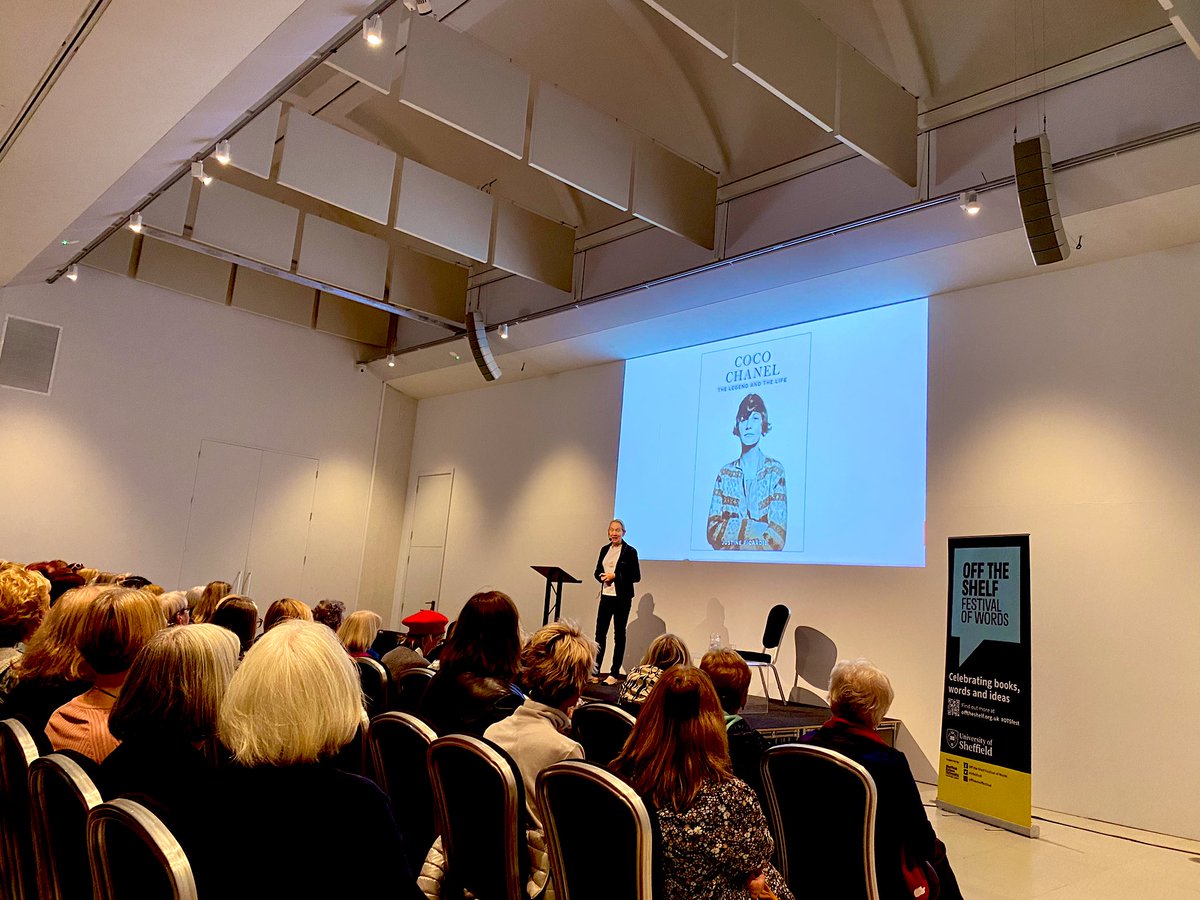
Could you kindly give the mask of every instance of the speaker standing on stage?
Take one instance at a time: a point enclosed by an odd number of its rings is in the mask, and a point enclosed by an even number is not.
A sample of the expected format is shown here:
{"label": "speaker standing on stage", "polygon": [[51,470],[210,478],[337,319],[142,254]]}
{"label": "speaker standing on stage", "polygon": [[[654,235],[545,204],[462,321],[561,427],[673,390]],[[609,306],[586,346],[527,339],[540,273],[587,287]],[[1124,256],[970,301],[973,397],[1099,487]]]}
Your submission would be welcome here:
{"label": "speaker standing on stage", "polygon": [[626,530],[621,519],[612,519],[608,529],[609,543],[600,549],[594,576],[601,584],[596,628],[597,656],[597,673],[602,671],[608,628],[611,620],[613,627],[613,655],[610,674],[604,681],[609,684],[616,683],[621,670],[626,638],[626,626],[634,593],[633,585],[640,581],[640,570],[637,550],[623,540]]}

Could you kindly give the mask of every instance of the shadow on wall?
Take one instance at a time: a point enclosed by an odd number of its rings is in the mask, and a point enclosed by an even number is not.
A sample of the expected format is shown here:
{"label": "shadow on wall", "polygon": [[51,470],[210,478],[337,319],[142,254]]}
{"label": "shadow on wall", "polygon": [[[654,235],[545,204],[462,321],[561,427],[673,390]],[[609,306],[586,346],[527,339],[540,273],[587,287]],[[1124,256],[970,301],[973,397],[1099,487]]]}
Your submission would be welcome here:
{"label": "shadow on wall", "polygon": [[714,597],[709,599],[706,606],[705,618],[684,638],[694,657],[693,662],[698,665],[700,657],[711,647],[715,635],[721,647],[730,647],[729,629],[725,624],[725,609],[720,600]]}
{"label": "shadow on wall", "polygon": [[[789,695],[789,701],[809,705],[828,707],[827,695],[830,673],[837,659],[837,649],[833,640],[818,630],[807,626],[797,626],[794,632],[796,669],[792,688]],[[799,686],[802,679],[809,687]]]}
{"label": "shadow on wall", "polygon": [[640,663],[652,641],[666,632],[666,622],[654,613],[655,603],[653,593],[646,593],[639,599],[635,618],[629,622],[626,632],[625,671],[627,671]]}

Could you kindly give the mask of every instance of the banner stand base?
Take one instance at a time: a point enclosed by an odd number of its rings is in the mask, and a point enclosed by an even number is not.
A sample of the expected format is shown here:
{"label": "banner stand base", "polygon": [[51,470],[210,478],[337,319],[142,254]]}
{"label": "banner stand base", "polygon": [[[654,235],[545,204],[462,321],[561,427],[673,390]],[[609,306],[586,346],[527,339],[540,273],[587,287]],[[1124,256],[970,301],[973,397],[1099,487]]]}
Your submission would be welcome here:
{"label": "banner stand base", "polygon": [[939,799],[935,801],[938,809],[966,817],[1034,839],[1039,838],[1040,834],[1040,827],[1036,824],[1026,827],[973,810],[947,803]]}

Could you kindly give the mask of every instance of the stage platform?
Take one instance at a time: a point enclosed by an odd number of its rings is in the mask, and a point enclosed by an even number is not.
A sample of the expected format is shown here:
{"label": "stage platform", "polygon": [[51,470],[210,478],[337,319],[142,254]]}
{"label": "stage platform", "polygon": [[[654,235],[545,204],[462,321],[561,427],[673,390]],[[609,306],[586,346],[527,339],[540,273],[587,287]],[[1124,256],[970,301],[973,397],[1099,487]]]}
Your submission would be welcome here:
{"label": "stage platform", "polygon": [[[760,732],[771,744],[794,743],[805,733],[818,729],[832,715],[827,707],[788,703],[752,696],[741,714],[748,724]],[[600,702],[617,703],[618,685],[606,685],[602,683],[589,683],[584,692],[583,702]],[[876,731],[890,746],[895,747],[900,720],[886,718]]]}

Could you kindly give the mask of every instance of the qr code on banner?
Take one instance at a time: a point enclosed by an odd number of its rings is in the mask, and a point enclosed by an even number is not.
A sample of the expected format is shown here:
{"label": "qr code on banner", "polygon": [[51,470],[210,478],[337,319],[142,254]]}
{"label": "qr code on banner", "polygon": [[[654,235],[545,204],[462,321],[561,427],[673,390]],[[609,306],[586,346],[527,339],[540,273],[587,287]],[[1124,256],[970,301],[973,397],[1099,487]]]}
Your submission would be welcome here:
{"label": "qr code on banner", "polygon": [[947,715],[956,717],[960,716],[960,700],[957,698],[949,698],[947,702]]}

